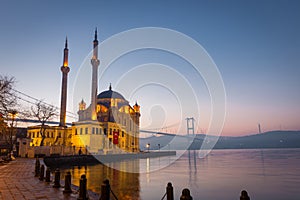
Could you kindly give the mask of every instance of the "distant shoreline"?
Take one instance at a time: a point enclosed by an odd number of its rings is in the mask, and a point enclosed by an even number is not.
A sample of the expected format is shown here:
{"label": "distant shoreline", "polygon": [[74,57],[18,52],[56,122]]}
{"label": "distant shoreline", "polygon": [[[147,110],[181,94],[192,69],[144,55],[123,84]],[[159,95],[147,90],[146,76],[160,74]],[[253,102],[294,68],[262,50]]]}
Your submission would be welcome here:
{"label": "distant shoreline", "polygon": [[[199,150],[205,138],[211,138],[211,141],[215,141],[217,138],[217,141],[213,148],[214,149],[253,149],[290,148],[300,148],[300,131],[272,131],[254,135],[233,137],[223,136],[216,138],[216,136],[208,136],[201,134],[196,134],[194,138],[186,137],[182,136],[176,140],[182,140],[183,142],[189,140],[190,144],[188,149],[193,150]],[[174,136],[164,136],[156,137],[154,136],[152,137],[140,139],[140,146],[142,147],[149,143],[152,150],[158,150],[158,146],[164,148],[164,149],[169,148],[172,150],[184,150],[187,148],[179,142],[170,146],[172,139],[173,141]]]}

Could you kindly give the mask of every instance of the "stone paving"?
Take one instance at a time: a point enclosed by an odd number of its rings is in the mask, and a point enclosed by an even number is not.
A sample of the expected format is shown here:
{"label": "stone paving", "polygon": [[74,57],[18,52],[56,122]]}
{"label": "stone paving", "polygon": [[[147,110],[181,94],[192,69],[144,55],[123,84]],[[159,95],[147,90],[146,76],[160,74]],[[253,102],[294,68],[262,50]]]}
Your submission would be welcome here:
{"label": "stone paving", "polygon": [[[47,183],[38,179],[38,177],[34,177],[35,159],[17,158],[17,159],[6,164],[0,164],[0,200],[23,200],[21,199],[30,200],[41,200],[45,199],[50,200],[54,200],[61,199],[66,200],[77,199],[78,193],[77,188],[72,185],[73,193],[69,194],[63,194],[63,188],[53,188],[53,183]],[[96,194],[89,192],[89,199],[91,200],[98,199],[98,196]],[[50,178],[53,180],[53,177]]]}

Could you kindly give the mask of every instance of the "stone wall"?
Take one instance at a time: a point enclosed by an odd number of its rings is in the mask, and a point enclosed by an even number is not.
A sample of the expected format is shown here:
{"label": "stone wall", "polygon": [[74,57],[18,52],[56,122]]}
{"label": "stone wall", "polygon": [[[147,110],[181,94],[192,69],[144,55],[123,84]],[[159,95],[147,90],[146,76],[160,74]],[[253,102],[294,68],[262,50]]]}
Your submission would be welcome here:
{"label": "stone wall", "polygon": [[[33,158],[37,156],[42,157],[42,156],[61,155],[74,155],[78,154],[78,150],[80,149],[77,149],[71,146],[64,146],[60,145],[54,146],[32,146],[22,145],[24,146],[20,147],[19,152],[20,157],[24,157]],[[86,153],[85,150],[86,149],[82,149],[82,153]]]}

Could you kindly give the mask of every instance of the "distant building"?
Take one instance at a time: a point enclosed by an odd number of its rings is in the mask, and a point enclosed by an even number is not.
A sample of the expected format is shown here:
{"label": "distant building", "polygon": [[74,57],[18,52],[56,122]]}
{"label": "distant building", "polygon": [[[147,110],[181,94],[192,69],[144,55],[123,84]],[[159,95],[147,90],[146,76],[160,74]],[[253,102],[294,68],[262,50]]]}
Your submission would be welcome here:
{"label": "distant building", "polygon": [[[130,152],[139,152],[139,136],[140,106],[136,103],[132,107],[129,103],[120,93],[113,91],[111,85],[110,85],[108,90],[104,91],[97,95],[98,81],[98,67],[100,63],[98,59],[98,50],[97,29],[95,32],[95,38],[93,42],[93,55],[91,60],[92,70],[91,103],[86,109],[86,104],[83,99],[79,104],[79,108],[78,113],[79,119],[77,122],[73,122],[71,127],[66,127],[65,119],[66,115],[67,83],[67,73],[69,72],[68,61],[68,56],[67,41],[64,50],[64,61],[61,70],[63,74],[62,83],[61,103],[60,126],[48,126],[46,130],[45,146],[50,146],[61,145],[71,147],[77,150],[86,150],[90,153],[98,153],[119,152],[123,151]],[[31,142],[31,146],[38,146],[41,140],[40,126],[33,126],[28,128],[27,136],[32,139]]]}

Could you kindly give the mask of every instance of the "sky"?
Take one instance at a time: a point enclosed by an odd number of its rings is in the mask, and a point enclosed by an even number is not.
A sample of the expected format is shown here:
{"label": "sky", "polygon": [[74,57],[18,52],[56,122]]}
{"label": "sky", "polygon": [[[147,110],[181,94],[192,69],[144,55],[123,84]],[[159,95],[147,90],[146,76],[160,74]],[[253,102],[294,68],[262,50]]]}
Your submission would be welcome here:
{"label": "sky", "polygon": [[[95,27],[98,27],[98,39],[100,43],[119,33],[133,29],[147,27],[158,27],[176,31],[185,35],[200,44],[219,71],[226,93],[226,115],[222,135],[235,136],[258,133],[258,123],[261,124],[262,131],[279,130],[300,130],[300,56],[300,2],[291,0],[227,1],[107,1],[27,1],[1,0],[0,15],[0,61],[1,75],[13,76],[17,79],[16,90],[55,105],[60,106],[61,71],[64,42],[67,35],[69,46],[69,66],[71,70],[68,77],[68,111],[76,113],[79,101],[83,98],[88,103],[90,99],[90,70],[89,62]],[[157,49],[144,49],[130,52],[113,62],[99,79],[98,92],[108,89],[109,83],[133,105],[137,101],[141,106],[141,129],[158,129],[173,133],[185,131],[186,127],[178,128],[178,124],[184,124],[186,117],[195,117],[197,125],[196,132],[207,133],[210,127],[213,107],[209,87],[202,76],[197,74],[189,62],[177,55]],[[137,76],[150,81],[158,77],[162,69],[166,70],[159,81],[167,80],[167,83],[156,83],[135,85],[135,89],[127,91],[121,83],[133,84]],[[99,60],[106,60],[105,56],[118,50],[117,45],[109,52],[105,52],[105,48],[99,50]],[[177,87],[169,88],[174,82],[178,82]],[[120,46],[127,41],[120,40]],[[101,64],[99,71],[106,67]],[[194,96],[187,91],[194,92]]]}

